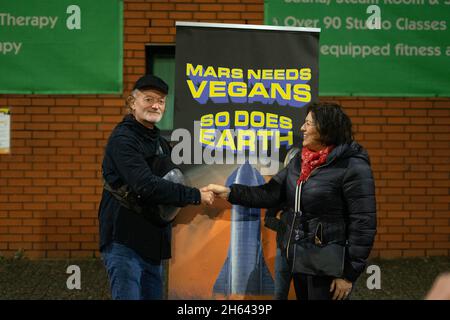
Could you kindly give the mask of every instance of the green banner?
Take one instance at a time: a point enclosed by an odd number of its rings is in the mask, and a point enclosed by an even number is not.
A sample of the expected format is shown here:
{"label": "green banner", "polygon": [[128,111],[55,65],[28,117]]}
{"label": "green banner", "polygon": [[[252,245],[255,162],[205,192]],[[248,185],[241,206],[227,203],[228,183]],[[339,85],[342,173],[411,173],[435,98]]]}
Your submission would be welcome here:
{"label": "green banner", "polygon": [[[321,28],[319,67],[320,71],[319,94],[323,96],[433,96],[450,97],[450,0],[265,0],[265,24],[299,27],[316,27]],[[379,26],[375,25],[379,16]]]}
{"label": "green banner", "polygon": [[123,0],[13,0],[0,0],[0,93],[35,94],[101,94],[122,93],[123,29]]}

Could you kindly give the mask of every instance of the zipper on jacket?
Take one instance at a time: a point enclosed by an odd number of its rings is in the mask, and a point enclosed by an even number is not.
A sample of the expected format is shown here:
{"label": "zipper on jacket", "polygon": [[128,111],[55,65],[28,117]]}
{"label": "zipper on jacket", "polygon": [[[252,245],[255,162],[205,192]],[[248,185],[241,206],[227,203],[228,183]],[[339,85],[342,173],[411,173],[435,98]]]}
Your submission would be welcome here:
{"label": "zipper on jacket", "polygon": [[[288,242],[286,250],[286,257],[288,260],[289,256],[289,252],[290,242],[295,223],[295,222],[297,215],[297,211],[301,217],[302,214],[300,209],[301,207],[300,198],[301,200],[301,191],[303,183],[301,180],[300,184],[297,184],[295,194],[294,216],[293,219],[290,232],[289,235]],[[294,252],[294,258],[295,256],[295,250]]]}
{"label": "zipper on jacket", "polygon": [[[294,214],[293,220],[290,232],[287,246],[286,251],[286,257],[288,260],[289,256],[289,251],[290,243],[295,223],[297,215],[297,211],[298,212],[300,217],[302,216],[301,207],[301,196],[303,183],[306,183],[307,181],[317,169],[328,166],[329,165],[337,158],[335,156],[332,160],[327,163],[316,168],[315,167],[305,181],[301,181],[300,184],[297,184],[296,189],[295,195]],[[294,252],[293,265],[294,267],[295,261],[295,249]]]}
{"label": "zipper on jacket", "polygon": [[296,254],[296,250],[294,250],[293,259],[291,271],[291,275],[292,274],[294,273],[295,265]]}

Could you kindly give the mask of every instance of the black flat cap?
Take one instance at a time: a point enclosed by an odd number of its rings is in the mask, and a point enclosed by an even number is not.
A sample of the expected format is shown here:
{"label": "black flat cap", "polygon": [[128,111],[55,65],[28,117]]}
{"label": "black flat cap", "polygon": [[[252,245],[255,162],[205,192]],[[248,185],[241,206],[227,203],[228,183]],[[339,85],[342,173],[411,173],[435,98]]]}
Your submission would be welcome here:
{"label": "black flat cap", "polygon": [[155,89],[165,94],[168,94],[169,88],[166,82],[165,82],[160,78],[156,76],[148,74],[147,74],[138,79],[135,84],[133,88],[133,90],[138,89],[138,90],[143,89]]}

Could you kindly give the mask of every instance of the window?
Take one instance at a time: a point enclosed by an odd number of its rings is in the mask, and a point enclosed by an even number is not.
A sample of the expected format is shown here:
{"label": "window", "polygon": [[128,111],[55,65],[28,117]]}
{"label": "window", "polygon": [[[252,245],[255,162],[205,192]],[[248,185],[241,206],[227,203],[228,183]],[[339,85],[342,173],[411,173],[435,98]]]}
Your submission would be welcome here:
{"label": "window", "polygon": [[169,93],[167,97],[166,109],[162,120],[158,123],[158,127],[164,132],[161,133],[165,136],[169,135],[173,129],[174,115],[175,70],[175,45],[146,45],[146,73],[155,75],[162,78],[169,86]]}

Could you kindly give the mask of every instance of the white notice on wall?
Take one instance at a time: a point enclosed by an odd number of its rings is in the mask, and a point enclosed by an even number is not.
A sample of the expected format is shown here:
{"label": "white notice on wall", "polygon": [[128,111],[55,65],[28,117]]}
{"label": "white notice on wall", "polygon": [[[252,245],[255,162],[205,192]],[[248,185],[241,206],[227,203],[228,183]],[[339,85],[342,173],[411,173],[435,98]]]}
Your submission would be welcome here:
{"label": "white notice on wall", "polygon": [[10,152],[10,109],[7,107],[0,107],[0,154],[9,154]]}

